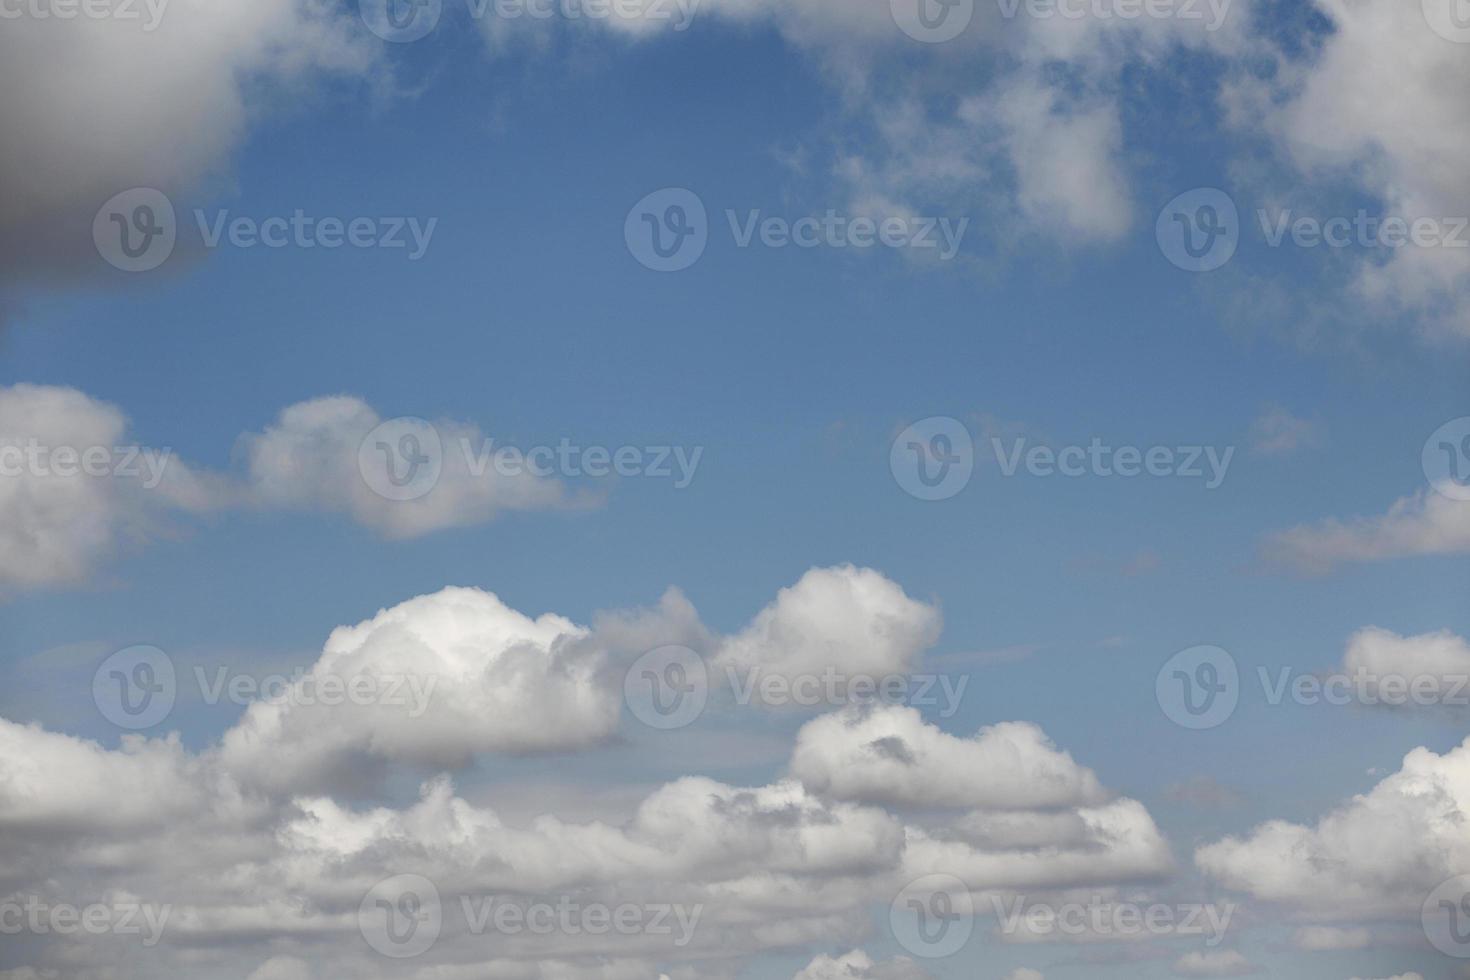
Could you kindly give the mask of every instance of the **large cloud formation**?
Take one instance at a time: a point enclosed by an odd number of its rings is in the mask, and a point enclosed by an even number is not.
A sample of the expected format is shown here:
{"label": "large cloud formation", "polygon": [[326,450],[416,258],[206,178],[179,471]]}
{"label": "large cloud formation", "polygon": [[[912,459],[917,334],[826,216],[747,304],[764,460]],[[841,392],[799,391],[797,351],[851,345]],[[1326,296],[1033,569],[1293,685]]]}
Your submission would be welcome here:
{"label": "large cloud formation", "polygon": [[[744,786],[691,775],[654,787],[637,803],[596,817],[509,819],[491,805],[464,798],[440,767],[457,768],[470,757],[553,749],[591,748],[617,730],[621,705],[617,666],[630,642],[644,641],[664,624],[687,635],[702,632],[688,605],[672,594],[652,610],[599,616],[591,629],[552,614],[529,618],[479,590],[453,589],[409,601],[333,633],[309,677],[361,678],[401,672],[436,680],[428,712],[415,718],[353,704],[325,705],[292,694],[253,704],[219,743],[191,752],[175,737],[128,735],[115,747],[0,719],[0,892],[47,904],[142,905],[159,923],[156,943],[125,934],[36,936],[0,951],[0,968],[63,971],[78,980],[179,976],[276,980],[338,976],[568,978],[727,977],[748,957],[766,951],[817,950],[801,976],[917,980],[924,975],[905,959],[878,962],[853,949],[870,933],[873,915],[916,879],[939,872],[956,875],[978,894],[1114,885],[1168,873],[1168,848],[1142,805],[1112,797],[1031,725],[999,724],[973,741],[946,736],[903,707],[853,707],[873,714],[817,718],[799,738],[789,776]],[[852,616],[868,624],[877,646],[852,651],[859,663],[913,661],[907,638],[931,636],[935,613],[870,569],[813,569],[737,636],[762,662],[816,667],[815,650],[840,661],[853,640]],[[918,771],[906,778],[924,812],[879,804],[870,784],[838,785],[811,760],[813,740],[856,723],[901,735]],[[409,964],[373,952],[359,907],[405,874],[433,883],[439,940]],[[674,909],[675,931],[488,930],[479,912],[503,902]],[[427,767],[431,774],[411,797],[364,805],[334,791],[366,757],[371,775],[396,777]],[[799,641],[769,626],[785,603],[801,611]],[[1025,789],[1028,767],[1041,789]]]}

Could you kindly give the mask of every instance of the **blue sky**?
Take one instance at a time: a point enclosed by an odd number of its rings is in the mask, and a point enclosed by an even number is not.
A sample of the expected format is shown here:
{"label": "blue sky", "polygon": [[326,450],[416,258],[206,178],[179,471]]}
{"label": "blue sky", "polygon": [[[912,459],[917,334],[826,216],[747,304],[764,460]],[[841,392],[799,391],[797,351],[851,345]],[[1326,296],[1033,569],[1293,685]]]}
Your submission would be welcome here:
{"label": "blue sky", "polygon": [[[497,50],[454,11],[422,42],[384,45],[346,8],[337,15],[365,67],[239,82],[245,114],[220,151],[192,147],[186,110],[175,110],[181,159],[209,162],[153,171],[129,158],[52,209],[59,228],[131,185],[164,188],[179,214],[179,246],[160,270],[134,275],[63,255],[0,284],[13,298],[0,349],[0,384],[64,387],[121,410],[137,445],[169,448],[191,471],[242,480],[250,450],[240,435],[270,431],[286,406],[337,394],[362,400],[382,418],[450,419],[506,444],[703,447],[689,487],[654,478],[566,481],[597,498],[587,506],[526,508],[399,538],[330,504],[288,505],[261,497],[176,510],[91,557],[85,576],[9,590],[0,606],[0,654],[14,669],[0,717],[117,749],[123,734],[93,704],[90,675],[113,650],[148,643],[183,663],[225,663],[242,673],[315,663],[331,630],[452,585],[489,590],[513,610],[591,624],[599,611],[649,606],[677,586],[713,634],[732,636],[811,568],[868,567],[942,613],[943,631],[922,662],[970,681],[957,714],[925,720],[959,739],[1002,721],[1030,721],[1117,794],[1143,803],[1172,851],[1177,869],[1122,891],[1241,904],[1228,946],[1266,975],[1319,979],[1464,976],[1420,937],[1416,914],[1278,901],[1196,866],[1195,849],[1279,819],[1308,827],[1392,775],[1419,746],[1458,764],[1465,711],[1265,704],[1255,668],[1333,671],[1357,630],[1468,636],[1464,532],[1427,525],[1442,547],[1366,545],[1367,559],[1343,560],[1319,536],[1283,560],[1272,535],[1335,520],[1383,520],[1397,500],[1431,496],[1419,455],[1430,432],[1467,412],[1463,271],[1421,279],[1407,254],[1269,246],[1254,213],[1455,215],[1470,203],[1470,188],[1439,176],[1453,143],[1407,140],[1376,110],[1313,103],[1380,15],[1461,79],[1467,50],[1430,30],[1419,12],[1369,15],[1323,0],[1313,23],[1238,0],[1228,40],[1142,27],[1067,58],[1005,22],[986,44],[875,41],[820,2],[807,15],[710,8],[686,31],[630,39],[620,29],[563,24]],[[551,754],[479,752],[453,776],[460,797],[526,818],[564,806],[615,824],[660,784],[695,774],[735,786],[764,786],[786,773],[793,738],[817,713],[728,710],[672,737],[624,717],[615,738]],[[725,215],[861,214],[876,199],[895,213],[970,219],[959,256],[941,263],[889,249],[736,247]],[[955,958],[916,962],[931,977],[1173,977],[1179,964],[1198,944],[1172,936],[1138,945],[1011,943],[980,936]],[[203,248],[192,209],[235,215],[407,216],[438,221],[422,259],[392,249]],[[990,436],[1052,445],[1235,447],[1224,480],[1003,475]],[[1224,647],[1247,675],[1240,709],[1219,729],[1191,733],[1172,723],[1155,698],[1155,674],[1174,653],[1201,643]],[[961,420],[982,457],[964,490],[939,502],[914,499],[889,471],[890,445],[905,425],[937,415]],[[1221,187],[1240,207],[1239,252],[1222,270],[1193,274],[1172,265],[1154,232],[1159,210],[1180,192]],[[670,186],[691,189],[708,209],[709,246],[688,270],[647,270],[624,244],[624,220],[640,197]],[[878,901],[866,941],[735,944],[740,959],[657,960],[655,975],[791,978],[819,956],[866,949],[876,978],[901,948]],[[350,959],[285,934],[207,953],[208,976],[296,978]],[[167,725],[202,759],[240,719],[242,708],[181,703]],[[0,977],[96,968],[29,935]],[[411,806],[426,767],[406,765],[343,807]],[[1309,922],[1372,932],[1361,947],[1311,952],[1293,945],[1293,929]],[[997,122],[1035,86],[1055,100],[1056,125]],[[1336,143],[1298,130],[1296,112],[1362,127]],[[1068,180],[1075,165],[1084,178],[1033,206],[1029,179]],[[1243,120],[1240,108],[1263,86],[1278,115]],[[1100,146],[1068,123],[1089,112],[1110,124]],[[1439,109],[1409,99],[1402,111],[1428,132]],[[1427,887],[1462,872],[1448,843]],[[1275,417],[1291,436],[1263,449],[1262,421]],[[1180,786],[1207,779],[1217,796],[1182,802]],[[940,146],[975,165],[956,172],[938,166]],[[413,965],[374,960],[382,976],[414,976]],[[956,151],[953,120],[982,114]],[[17,866],[0,888],[34,893]],[[1369,92],[1390,76],[1362,63]]]}

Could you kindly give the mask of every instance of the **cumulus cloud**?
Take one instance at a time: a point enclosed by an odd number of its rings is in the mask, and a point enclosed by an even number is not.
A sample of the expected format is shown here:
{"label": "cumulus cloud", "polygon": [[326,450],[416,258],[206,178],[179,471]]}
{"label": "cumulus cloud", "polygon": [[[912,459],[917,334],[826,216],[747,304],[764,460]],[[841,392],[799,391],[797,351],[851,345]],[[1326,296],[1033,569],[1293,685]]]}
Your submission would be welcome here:
{"label": "cumulus cloud", "polygon": [[[636,980],[663,969],[670,977],[723,976],[740,956],[861,941],[874,913],[917,878],[944,871],[980,890],[1106,888],[1168,869],[1168,848],[1145,809],[1130,799],[1080,806],[1100,793],[1095,778],[1035,732],[1017,728],[976,754],[972,744],[895,716],[923,762],[923,778],[944,783],[964,764],[967,783],[1003,787],[958,795],[910,777],[916,800],[1054,807],[915,814],[913,822],[854,791],[850,800],[789,778],[747,787],[692,775],[659,785],[616,815],[567,819],[550,813],[519,820],[459,795],[447,774],[430,775],[413,799],[357,805],[339,799],[338,788],[377,763],[453,768],[470,755],[589,746],[614,732],[621,704],[615,658],[668,627],[707,635],[687,601],[671,592],[654,609],[600,615],[590,630],[551,613],[531,619],[477,589],[446,589],[334,631],[317,663],[299,684],[402,672],[440,678],[431,710],[411,719],[350,703],[312,703],[303,693],[254,704],[220,742],[191,753],[177,737],[125,736],[118,748],[0,719],[0,890],[83,904],[99,896],[170,910],[161,944],[145,951],[120,941],[35,945],[23,966],[46,971],[66,959],[66,975],[81,980],[177,976],[285,980],[338,975],[378,977],[384,964],[365,949],[357,908],[379,883],[406,873],[429,879],[439,896],[445,934],[419,964],[425,978],[493,977],[508,980]],[[496,934],[493,946],[471,927],[477,902],[563,901],[671,906],[682,911],[689,942],[671,946],[666,935],[570,931]],[[796,602],[796,617],[757,615],[754,632],[784,650],[837,649],[854,640],[845,621]],[[812,959],[802,976],[809,980],[923,980],[924,974],[902,958],[881,963],[856,952]],[[832,575],[861,585],[837,609],[873,626],[887,621],[862,605],[892,610],[896,587],[866,570],[842,568],[803,578],[833,587]],[[878,630],[884,662],[910,645]],[[1040,789],[1025,789],[1022,770],[1029,765]]]}
{"label": "cumulus cloud", "polygon": [[414,455],[435,468],[432,484],[406,498],[386,496],[370,466],[396,467],[406,475],[412,462],[398,457],[398,440],[406,434],[418,440],[417,431],[393,432],[384,437],[387,456],[378,457],[379,446],[363,444],[383,420],[368,404],[354,397],[338,396],[311,400],[288,406],[265,431],[241,436],[238,448],[244,459],[245,478],[251,499],[265,508],[314,510],[346,513],[359,523],[392,538],[409,538],[445,529],[484,523],[504,511],[552,508],[567,501],[562,483],[504,463],[497,467],[484,451],[489,443],[477,427],[445,420],[423,428],[424,438],[436,440],[437,444],[414,443]]}
{"label": "cumulus cloud", "polygon": [[1418,556],[1463,554],[1470,551],[1470,504],[1432,491],[1425,491],[1396,501],[1385,515],[1348,521],[1330,520],[1317,524],[1303,525],[1273,534],[1265,541],[1265,553],[1269,559],[1309,573],[1325,573],[1343,564],[1370,562]]}
{"label": "cumulus cloud", "polygon": [[218,488],[209,477],[194,472],[168,450],[141,446],[129,435],[127,420],[119,409],[70,388],[20,384],[0,389],[0,595],[16,590],[76,584],[85,581],[97,566],[127,546],[136,546],[167,532],[172,515],[206,512],[220,503]]}
{"label": "cumulus cloud", "polygon": [[791,773],[815,790],[837,798],[896,805],[1007,809],[1036,809],[1101,803],[1106,796],[1095,774],[1055,746],[1037,726],[1017,721],[989,726],[970,738],[958,738],[924,722],[917,709],[901,706],[858,707],[812,720],[800,730],[791,762]]}
{"label": "cumulus cloud", "polygon": [[[1225,101],[1240,126],[1258,132],[1263,126],[1294,168],[1314,181],[1334,176],[1351,182],[1380,199],[1384,216],[1441,219],[1470,215],[1470,179],[1461,163],[1470,152],[1470,134],[1463,125],[1464,109],[1455,94],[1470,86],[1470,68],[1461,48],[1430,28],[1430,19],[1448,23],[1455,0],[1433,0],[1428,4],[1368,4],[1342,0],[1314,0],[1313,7],[1331,21],[1331,28],[1303,53],[1280,53],[1267,81],[1242,77],[1228,88]],[[1433,333],[1470,335],[1470,249],[1412,245],[1360,258],[1353,279],[1354,296],[1380,314],[1409,313],[1421,317]]]}
{"label": "cumulus cloud", "polygon": [[517,449],[502,447],[499,467],[484,454],[489,442],[475,426],[445,421],[433,425],[435,480],[409,499],[390,496],[372,466],[385,465],[363,441],[383,420],[362,400],[343,396],[306,401],[286,408],[272,427],[239,437],[240,470],[214,472],[191,467],[169,448],[147,447],[131,436],[122,410],[68,387],[21,384],[0,388],[0,596],[16,591],[82,584],[118,553],[182,530],[181,517],[230,510],[309,510],[342,513],[386,537],[403,538],[490,521],[505,511],[554,508],[571,503],[561,482],[526,469]]}
{"label": "cumulus cloud", "polygon": [[[1447,630],[1406,637],[1378,627],[1367,627],[1355,633],[1350,640],[1343,659],[1342,672],[1348,677],[1366,678],[1368,693],[1380,698],[1385,682],[1402,683],[1412,693],[1415,685],[1427,685],[1433,701],[1470,698],[1470,645],[1462,638]],[[1402,692],[1391,693],[1392,697],[1402,699]]]}
{"label": "cumulus cloud", "polygon": [[[442,767],[462,767],[474,753],[547,751],[587,746],[610,737],[616,731],[621,706],[617,688],[603,675],[604,653],[582,642],[588,630],[552,613],[533,619],[506,606],[493,594],[476,589],[451,588],[385,609],[366,622],[334,630],[317,662],[287,695],[252,704],[239,724],[226,735],[223,748],[227,766],[265,784],[290,787],[326,783],[360,757]],[[373,679],[380,696],[331,704],[313,692],[326,692],[331,678],[345,691],[355,678]]]}
{"label": "cumulus cloud", "polygon": [[169,192],[188,190],[219,172],[257,114],[297,86],[314,86],[327,78],[360,76],[373,65],[377,51],[356,19],[329,5],[306,0],[260,0],[246,4],[173,0],[129,5],[137,17],[10,17],[0,35],[0,117],[6,120],[7,137],[0,149],[0,185],[6,188],[0,212],[0,290],[20,279],[50,279],[100,267],[91,237],[92,217],[107,198],[134,186],[150,186]]}
{"label": "cumulus cloud", "polygon": [[1266,822],[1244,837],[1231,836],[1199,848],[1194,855],[1199,868],[1228,888],[1283,906],[1306,920],[1393,918],[1417,914],[1425,897],[1440,883],[1470,866],[1470,840],[1463,831],[1470,814],[1470,745],[1470,741],[1441,755],[1421,747],[1406,755],[1401,769],[1366,793],[1349,800],[1310,826],[1279,820]]}
{"label": "cumulus cloud", "polygon": [[903,589],[874,570],[847,565],[808,571],[796,584],[781,590],[774,601],[759,613],[745,629],[721,643],[715,660],[718,667],[788,678],[822,674],[825,669],[836,668],[848,675],[880,677],[909,672],[939,635],[943,619],[936,607],[908,597]]}

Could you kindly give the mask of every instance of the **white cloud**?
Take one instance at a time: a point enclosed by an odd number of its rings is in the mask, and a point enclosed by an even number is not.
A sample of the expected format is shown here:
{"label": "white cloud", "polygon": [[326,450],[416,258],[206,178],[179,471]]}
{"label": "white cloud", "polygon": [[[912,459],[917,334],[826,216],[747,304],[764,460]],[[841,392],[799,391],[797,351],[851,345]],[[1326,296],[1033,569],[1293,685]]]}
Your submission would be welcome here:
{"label": "white cloud", "polygon": [[504,511],[555,508],[567,502],[562,484],[555,480],[495,465],[488,456],[484,470],[477,473],[487,439],[475,426],[447,421],[433,423],[441,445],[424,453],[442,464],[437,480],[425,494],[409,499],[390,499],[373,488],[363,474],[359,452],[365,438],[383,421],[369,405],[354,397],[338,396],[311,400],[288,406],[265,432],[243,435],[238,446],[246,467],[245,479],[253,499],[262,507],[345,512],[359,523],[392,538],[410,538],[444,529],[485,523]]}
{"label": "white cloud", "polygon": [[1433,491],[1425,491],[1414,496],[1400,499],[1382,516],[1345,521],[1331,520],[1312,525],[1303,525],[1273,534],[1266,540],[1265,549],[1268,558],[1310,573],[1323,573],[1345,563],[1368,562],[1427,555],[1452,555],[1470,552],[1470,502],[1456,500]]}
{"label": "white cloud", "polygon": [[[1239,127],[1271,134],[1300,173],[1319,182],[1329,175],[1349,180],[1381,199],[1384,214],[1415,218],[1450,218],[1470,215],[1470,179],[1462,163],[1470,153],[1470,133],[1464,125],[1464,106],[1457,94],[1470,87],[1470,66],[1461,47],[1429,29],[1423,3],[1362,4],[1349,0],[1314,0],[1314,7],[1332,21],[1332,29],[1302,56],[1281,56],[1271,82],[1239,81],[1226,94]],[[1405,312],[1422,316],[1437,332],[1470,334],[1470,249],[1412,246],[1360,259],[1353,284],[1356,297],[1382,315]],[[1430,0],[1447,15],[1455,0]]]}
{"label": "white cloud", "polygon": [[327,76],[356,76],[368,70],[378,51],[355,18],[311,0],[256,0],[246,4],[174,0],[126,5],[138,13],[137,20],[8,16],[0,40],[0,117],[6,120],[7,137],[0,149],[0,184],[7,192],[0,204],[0,280],[101,267],[91,240],[92,217],[101,204],[116,193],[141,184],[169,192],[189,189],[218,172],[256,115],[294,84],[314,85]]}
{"label": "white cloud", "polygon": [[[97,566],[125,547],[145,542],[166,532],[170,515],[208,510],[218,502],[214,482],[195,473],[169,451],[140,446],[129,436],[126,418],[117,408],[70,388],[22,384],[0,388],[0,550],[0,592],[75,584],[85,581]],[[95,455],[94,465],[83,469],[88,453]]]}
{"label": "white cloud", "polygon": [[716,659],[717,666],[792,678],[802,675],[820,675],[827,668],[879,678],[911,671],[924,651],[938,639],[943,620],[937,608],[909,597],[900,587],[874,570],[849,565],[809,570],[796,584],[781,590],[774,601],[759,613],[747,627],[721,644]]}
{"label": "white cloud", "polygon": [[1447,630],[1406,637],[1378,627],[1367,627],[1356,632],[1351,638],[1344,656],[1342,671],[1349,678],[1362,676],[1367,682],[1367,692],[1376,696],[1387,679],[1402,679],[1412,691],[1414,685],[1433,682],[1429,689],[1435,701],[1452,698],[1463,700],[1470,697],[1470,645],[1462,638]]}
{"label": "white cloud", "polygon": [[[621,710],[620,690],[605,673],[604,652],[583,642],[589,631],[553,613],[532,619],[506,606],[493,594],[476,589],[452,588],[404,602],[357,625],[333,630],[318,661],[287,698],[253,703],[237,726],[226,735],[222,749],[227,766],[263,785],[289,788],[321,784],[352,770],[350,762],[364,758],[440,767],[462,767],[475,753],[545,751],[584,747],[613,736]],[[356,677],[382,679],[383,703],[326,704],[313,694],[331,677],[346,687]]]}
{"label": "white cloud", "polygon": [[1241,976],[1259,972],[1258,968],[1237,951],[1233,950],[1221,951],[1194,951],[1183,956],[1174,963],[1173,970],[1177,975],[1195,977],[1216,977]]}
{"label": "white cloud", "polygon": [[1058,750],[1037,726],[1020,722],[1002,723],[983,729],[971,738],[958,738],[924,722],[917,710],[903,705],[851,709],[812,720],[799,731],[791,763],[791,773],[816,791],[842,799],[897,805],[1006,809],[1032,809],[1101,803],[1107,797],[1093,772],[1076,764],[1068,753]]}
{"label": "white cloud", "polygon": [[1043,974],[1039,971],[1027,968],[1021,968],[1011,972],[1006,976],[1005,980],[1044,980]]}
{"label": "white cloud", "polygon": [[1320,921],[1347,918],[1393,918],[1417,913],[1423,900],[1432,889],[1470,864],[1470,840],[1463,831],[1470,814],[1470,745],[1470,741],[1441,755],[1420,747],[1407,754],[1401,769],[1364,794],[1353,798],[1309,826],[1274,819],[1242,838],[1231,837],[1200,847],[1194,857],[1199,868],[1229,888],[1286,907],[1306,919]]}

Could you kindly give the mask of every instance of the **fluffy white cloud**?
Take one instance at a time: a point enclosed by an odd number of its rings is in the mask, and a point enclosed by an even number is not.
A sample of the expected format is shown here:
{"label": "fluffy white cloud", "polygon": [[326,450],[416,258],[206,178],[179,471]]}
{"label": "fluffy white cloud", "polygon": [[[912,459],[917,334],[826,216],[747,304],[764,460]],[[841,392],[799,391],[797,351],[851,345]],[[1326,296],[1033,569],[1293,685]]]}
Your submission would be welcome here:
{"label": "fluffy white cloud", "polygon": [[1069,754],[1058,749],[1037,726],[1020,722],[1001,723],[981,730],[973,738],[958,738],[924,722],[918,710],[900,705],[852,709],[812,720],[799,731],[791,763],[791,773],[815,790],[838,798],[896,805],[1005,809],[1033,809],[1097,804],[1106,798],[1095,773],[1075,763]]}
{"label": "fluffy white cloud", "polygon": [[[1432,0],[1428,3],[1377,4],[1338,0],[1314,0],[1315,9],[1330,19],[1332,27],[1304,54],[1281,54],[1269,82],[1239,81],[1226,94],[1239,127],[1270,133],[1294,167],[1317,182],[1334,175],[1357,184],[1381,200],[1384,216],[1439,219],[1470,215],[1470,177],[1461,163],[1470,153],[1470,133],[1464,125],[1464,104],[1456,95],[1470,86],[1470,64],[1463,56],[1463,48],[1431,30],[1426,12],[1447,24],[1456,0]],[[1355,297],[1383,315],[1406,311],[1423,317],[1433,331],[1470,335],[1470,249],[1412,245],[1396,250],[1379,249],[1359,261],[1354,281]]]}
{"label": "fluffy white cloud", "polygon": [[[585,745],[605,737],[618,722],[620,679],[604,662],[672,629],[711,639],[683,598],[671,592],[654,610],[601,615],[591,630],[549,614],[532,620],[476,589],[451,589],[402,604],[333,634],[309,677],[349,678],[401,671],[441,678],[430,712],[408,720],[346,704],[309,704],[299,697],[253,705],[218,744],[190,753],[177,738],[126,737],[118,748],[0,720],[0,891],[82,904],[100,896],[171,909],[160,945],[144,950],[125,942],[35,943],[26,966],[84,980],[173,977],[297,980],[312,976],[386,977],[393,964],[366,951],[357,908],[378,882],[405,872],[429,878],[440,894],[444,933],[434,951],[414,966],[421,980],[636,980],[659,972],[678,978],[733,976],[742,956],[862,940],[873,915],[913,880],[939,872],[960,875],[974,890],[1108,888],[1168,869],[1168,850],[1147,812],[1133,801],[1071,806],[1097,793],[1096,780],[1032,731],[973,757],[967,740],[903,728],[936,761],[923,769],[929,780],[946,781],[960,752],[969,782],[985,786],[992,772],[1017,804],[1045,800],[1065,808],[1042,811],[978,810],[951,818],[926,813],[917,824],[867,801],[839,799],[792,778],[742,787],[698,776],[680,778],[595,816],[508,818],[492,804],[464,799],[445,775],[430,778],[411,801],[351,806],[332,795],[370,760],[453,766],[470,754]],[[667,935],[579,932],[480,934],[469,928],[476,902],[563,901],[673,906],[682,911],[689,942],[671,946]],[[804,980],[923,980],[924,974],[902,959],[878,963],[858,952],[812,959]],[[786,650],[828,649],[818,624],[830,622],[843,644],[854,640],[841,617],[771,614],[755,632]],[[831,586],[833,575],[863,584],[858,593],[889,610],[896,588],[859,569],[837,569],[804,578]],[[913,780],[916,799],[944,799],[944,790]],[[800,624],[793,647],[772,621]],[[1046,791],[1021,791],[1026,765]],[[860,602],[839,609],[868,623]],[[891,637],[877,644],[885,661],[894,657]],[[962,794],[955,802],[992,801],[989,794]]]}
{"label": "fluffy white cloud", "polygon": [[1387,679],[1402,679],[1412,691],[1413,685],[1431,683],[1432,700],[1470,697],[1470,645],[1462,638],[1447,630],[1407,637],[1376,627],[1367,627],[1352,635],[1344,656],[1342,671],[1349,678],[1360,676],[1367,680],[1369,693],[1375,694]]}
{"label": "fluffy white cloud", "polygon": [[1237,951],[1233,950],[1221,951],[1194,951],[1183,956],[1174,963],[1173,970],[1177,975],[1195,977],[1218,977],[1241,976],[1259,972],[1258,968]]}
{"label": "fluffy white cloud", "polygon": [[209,479],[194,473],[168,450],[145,448],[129,438],[127,421],[119,409],[70,388],[21,384],[0,388],[0,595],[13,590],[73,584],[86,580],[96,566],[127,545],[141,543],[165,531],[170,514],[206,511],[218,503],[217,489]]}
{"label": "fluffy white cloud", "polygon": [[1265,545],[1267,557],[1310,573],[1327,572],[1340,565],[1353,562],[1368,562],[1416,556],[1462,554],[1470,551],[1470,502],[1459,501],[1431,490],[1398,501],[1382,516],[1356,519],[1348,522],[1332,520],[1312,525],[1303,525],[1271,535]]}
{"label": "fluffy white cloud", "polygon": [[[389,499],[367,480],[360,451],[366,438],[383,421],[369,405],[354,397],[336,396],[297,403],[283,410],[274,424],[261,433],[242,436],[238,447],[245,461],[247,489],[260,506],[277,509],[301,509],[345,512],[358,522],[393,538],[413,537],[440,530],[484,523],[503,511],[558,507],[566,502],[563,486],[556,480],[506,466],[498,467],[483,452],[488,440],[475,426],[440,420],[432,426],[440,445],[421,447],[422,457],[438,467],[437,478],[424,494],[408,499]],[[369,446],[369,459],[378,463]]]}
{"label": "fluffy white cloud", "polygon": [[1195,859],[1199,868],[1229,888],[1287,907],[1303,918],[1320,920],[1416,915],[1426,895],[1442,882],[1470,865],[1470,839],[1463,831],[1470,814],[1470,745],[1469,741],[1441,756],[1421,747],[1407,754],[1401,770],[1321,818],[1313,827],[1278,820],[1265,823],[1244,838],[1230,837],[1197,849]]}
{"label": "fluffy white cloud", "polygon": [[1027,968],[1020,968],[1008,974],[1005,980],[1044,980],[1043,974],[1039,971]]}
{"label": "fluffy white cloud", "polygon": [[170,450],[145,447],[131,437],[122,411],[72,388],[21,384],[0,388],[0,596],[12,591],[80,584],[120,551],[172,532],[180,516],[232,509],[318,510],[343,513],[388,537],[411,537],[446,528],[487,522],[504,511],[559,507],[568,502],[562,483],[503,463],[504,474],[480,454],[487,442],[473,426],[441,421],[436,427],[441,443],[437,483],[416,499],[390,499],[373,489],[359,462],[359,447],[382,419],[359,398],[324,398],[291,405],[268,430],[239,437],[244,472],[209,472],[193,469]]}
{"label": "fluffy white cloud", "polygon": [[[493,594],[475,589],[451,588],[386,609],[361,624],[334,630],[317,662],[286,696],[252,704],[239,724],[226,735],[223,748],[226,765],[262,784],[287,787],[328,783],[360,757],[457,768],[478,752],[532,752],[582,747],[610,737],[617,727],[621,705],[618,688],[604,674],[603,652],[582,642],[589,631],[553,613],[532,619],[506,606]],[[330,683],[347,692],[356,677],[374,679],[373,693],[365,698],[326,697]]]}
{"label": "fluffy white cloud", "polygon": [[[257,113],[293,84],[316,84],[323,77],[359,75],[369,68],[378,50],[355,17],[315,0],[258,0],[248,3],[219,3],[206,0],[154,0],[126,5],[137,17],[8,16],[0,33],[0,117],[6,120],[7,137],[0,149],[0,185],[7,189],[0,205],[0,283],[25,274],[43,276],[101,266],[91,240],[92,219],[99,206],[116,193],[138,185],[183,191],[218,171]],[[117,12],[125,5],[102,5]]]}
{"label": "fluffy white cloud", "polygon": [[924,651],[937,640],[943,621],[937,608],[909,597],[903,589],[874,570],[850,565],[809,570],[797,583],[780,591],[774,601],[759,613],[745,629],[721,643],[716,659],[717,666],[743,672],[753,671],[790,678],[821,674],[827,669],[879,678],[911,671]]}

